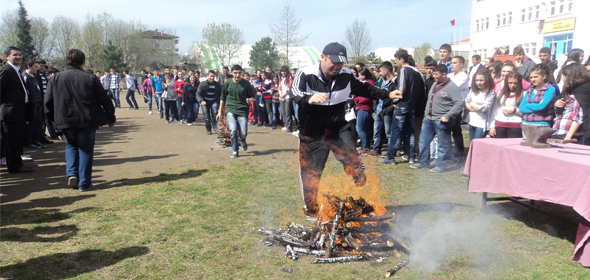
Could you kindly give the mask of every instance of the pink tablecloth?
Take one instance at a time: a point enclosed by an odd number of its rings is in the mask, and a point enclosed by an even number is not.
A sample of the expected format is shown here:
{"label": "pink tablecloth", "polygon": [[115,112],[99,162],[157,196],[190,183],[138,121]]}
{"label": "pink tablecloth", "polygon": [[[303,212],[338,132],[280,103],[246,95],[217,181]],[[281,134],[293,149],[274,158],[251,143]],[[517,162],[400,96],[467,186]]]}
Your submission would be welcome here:
{"label": "pink tablecloth", "polygon": [[469,192],[502,193],[529,199],[545,201],[573,207],[573,209],[584,218],[579,226],[575,246],[573,261],[581,263],[584,267],[590,267],[590,241],[590,171],[590,156],[564,153],[559,150],[590,154],[590,147],[576,144],[561,144],[557,146],[588,149],[588,151],[556,148],[538,149],[520,145],[521,139],[498,139],[488,138],[473,140],[463,173],[469,174]]}

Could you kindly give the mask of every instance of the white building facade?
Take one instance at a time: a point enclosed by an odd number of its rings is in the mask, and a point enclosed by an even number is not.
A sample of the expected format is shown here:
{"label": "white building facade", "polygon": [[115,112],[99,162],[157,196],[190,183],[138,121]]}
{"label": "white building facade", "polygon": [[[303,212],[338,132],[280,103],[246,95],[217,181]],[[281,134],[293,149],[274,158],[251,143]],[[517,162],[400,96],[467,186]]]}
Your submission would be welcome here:
{"label": "white building facade", "polygon": [[471,55],[478,54],[484,59],[493,56],[499,47],[501,51],[508,47],[510,56],[515,46],[522,46],[526,55],[536,62],[540,62],[537,54],[542,47],[549,47],[552,52],[552,59],[560,62],[565,61],[567,53],[573,48],[580,48],[590,53],[590,17],[585,15],[590,9],[590,0],[472,0]]}

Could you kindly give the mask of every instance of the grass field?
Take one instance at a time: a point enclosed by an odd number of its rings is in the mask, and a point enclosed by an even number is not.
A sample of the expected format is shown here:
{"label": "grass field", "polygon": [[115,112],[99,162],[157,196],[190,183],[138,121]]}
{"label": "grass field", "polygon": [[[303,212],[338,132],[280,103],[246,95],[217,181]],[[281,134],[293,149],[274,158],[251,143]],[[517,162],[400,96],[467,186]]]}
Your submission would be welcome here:
{"label": "grass field", "polygon": [[[197,168],[156,175],[150,170],[142,171],[142,179],[135,179],[119,187],[96,191],[99,195],[88,199],[93,206],[69,211],[58,209],[29,209],[2,213],[1,244],[2,277],[22,279],[291,279],[381,279],[386,271],[406,257],[392,258],[380,263],[369,261],[341,264],[310,264],[312,257],[304,256],[297,261],[285,259],[281,247],[263,247],[256,229],[282,226],[292,221],[305,225],[296,162],[269,161],[264,163],[229,163],[225,165],[202,165]],[[467,193],[466,180],[457,170],[440,175],[410,169],[407,164],[389,166],[368,163],[370,178],[369,184],[361,190],[346,185],[349,180],[340,176],[342,167],[335,159],[331,158],[324,174],[324,183],[337,193],[340,188],[354,194],[380,198],[397,217],[396,226],[411,239],[412,263],[394,276],[398,279],[590,279],[590,271],[571,261],[576,227],[541,215],[510,203],[495,203],[489,207],[492,213],[485,215],[479,211],[481,195]],[[558,206],[541,204],[554,212],[574,217],[573,210]],[[281,272],[284,267],[293,269],[293,273]]]}

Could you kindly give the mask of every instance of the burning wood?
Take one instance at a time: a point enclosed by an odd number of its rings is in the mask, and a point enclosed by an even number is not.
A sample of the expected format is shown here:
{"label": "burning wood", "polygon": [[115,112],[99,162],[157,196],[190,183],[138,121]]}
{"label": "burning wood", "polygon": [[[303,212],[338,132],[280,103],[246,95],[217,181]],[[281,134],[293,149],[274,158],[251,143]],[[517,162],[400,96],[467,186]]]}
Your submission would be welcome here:
{"label": "burning wood", "polygon": [[[319,256],[311,263],[332,263],[374,259],[383,260],[383,257],[399,257],[398,249],[402,249],[409,254],[410,250],[404,240],[390,225],[390,220],[394,219],[394,213],[388,213],[378,216],[374,207],[361,198],[355,200],[351,196],[344,199],[329,194],[324,196],[328,202],[324,206],[330,214],[323,216],[324,221],[318,220],[313,227],[291,223],[284,228],[268,230],[263,228],[259,229],[259,233],[267,236],[263,241],[265,246],[286,246],[285,257],[297,260],[300,254]],[[392,275],[400,269],[409,263],[409,259],[388,271],[388,275]]]}
{"label": "burning wood", "polygon": [[218,137],[220,146],[224,148],[227,147],[231,147],[231,142],[230,131],[228,127],[226,118],[222,118],[222,119],[218,121]]}

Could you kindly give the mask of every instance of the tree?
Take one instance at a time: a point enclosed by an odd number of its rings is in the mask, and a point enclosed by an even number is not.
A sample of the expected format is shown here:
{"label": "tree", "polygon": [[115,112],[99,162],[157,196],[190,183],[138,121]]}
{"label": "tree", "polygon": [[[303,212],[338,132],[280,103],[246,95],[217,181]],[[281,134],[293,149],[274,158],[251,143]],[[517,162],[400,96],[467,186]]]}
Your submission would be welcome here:
{"label": "tree", "polygon": [[17,30],[18,10],[10,11],[8,10],[3,13],[1,17],[0,28],[0,46],[2,50],[9,46],[16,46],[18,38],[16,30]]}
{"label": "tree", "polygon": [[41,18],[33,18],[31,21],[31,34],[35,48],[39,57],[45,59],[49,58],[53,50],[53,44],[49,27],[49,23],[45,19]]}
{"label": "tree", "polygon": [[377,67],[384,62],[383,61],[379,56],[378,58],[374,52],[370,52],[368,56],[367,57],[367,63],[368,65],[372,65],[373,67]]}
{"label": "tree", "polygon": [[348,55],[354,59],[358,58],[363,56],[370,51],[372,40],[371,36],[364,20],[360,21],[357,18],[352,24],[348,26],[345,32],[345,36],[344,43],[347,47],[349,51]]}
{"label": "tree", "polygon": [[280,66],[279,63],[279,54],[276,48],[276,43],[274,43],[270,37],[264,37],[259,41],[255,43],[250,51],[250,59],[249,64],[255,69],[263,69],[267,66],[271,66],[271,69],[276,69]]}
{"label": "tree", "polygon": [[54,54],[56,59],[61,60],[65,60],[66,55],[69,50],[75,48],[79,48],[80,34],[78,23],[74,20],[61,15],[57,15],[54,19],[51,25],[51,33],[53,40],[56,52]]}
{"label": "tree", "polygon": [[217,25],[214,23],[209,23],[202,31],[202,37],[209,45],[213,46],[215,50],[219,60],[224,66],[230,65],[231,61],[236,58],[239,51],[244,42],[244,36],[242,30],[228,23],[222,23],[221,25]]}
{"label": "tree", "polygon": [[105,36],[104,30],[97,20],[92,16],[88,16],[86,22],[82,26],[81,34],[80,45],[81,50],[85,53],[86,57],[86,65],[89,67],[94,68],[98,66],[99,62],[99,55],[104,47],[102,43]]}
{"label": "tree", "polygon": [[21,50],[23,62],[25,62],[37,56],[37,53],[33,44],[33,39],[31,35],[31,23],[26,10],[23,3],[19,0],[18,19],[16,24],[17,32],[17,47]]}
{"label": "tree", "polygon": [[424,43],[418,47],[416,47],[415,46],[413,55],[414,61],[419,62],[424,62],[425,57],[433,54],[433,52],[431,44],[427,43]]}
{"label": "tree", "polygon": [[303,45],[311,33],[304,35],[300,34],[300,27],[301,19],[296,18],[294,11],[291,8],[288,2],[285,2],[284,8],[276,24],[272,24],[270,27],[272,35],[272,39],[278,44],[279,48],[285,52],[287,60],[286,61],[288,66],[290,66],[290,60],[293,54],[292,47]]}
{"label": "tree", "polygon": [[123,56],[122,51],[109,40],[108,43],[104,48],[102,52],[98,55],[101,66],[106,69],[115,68],[119,72],[124,71],[127,64],[123,63],[122,56]]}

